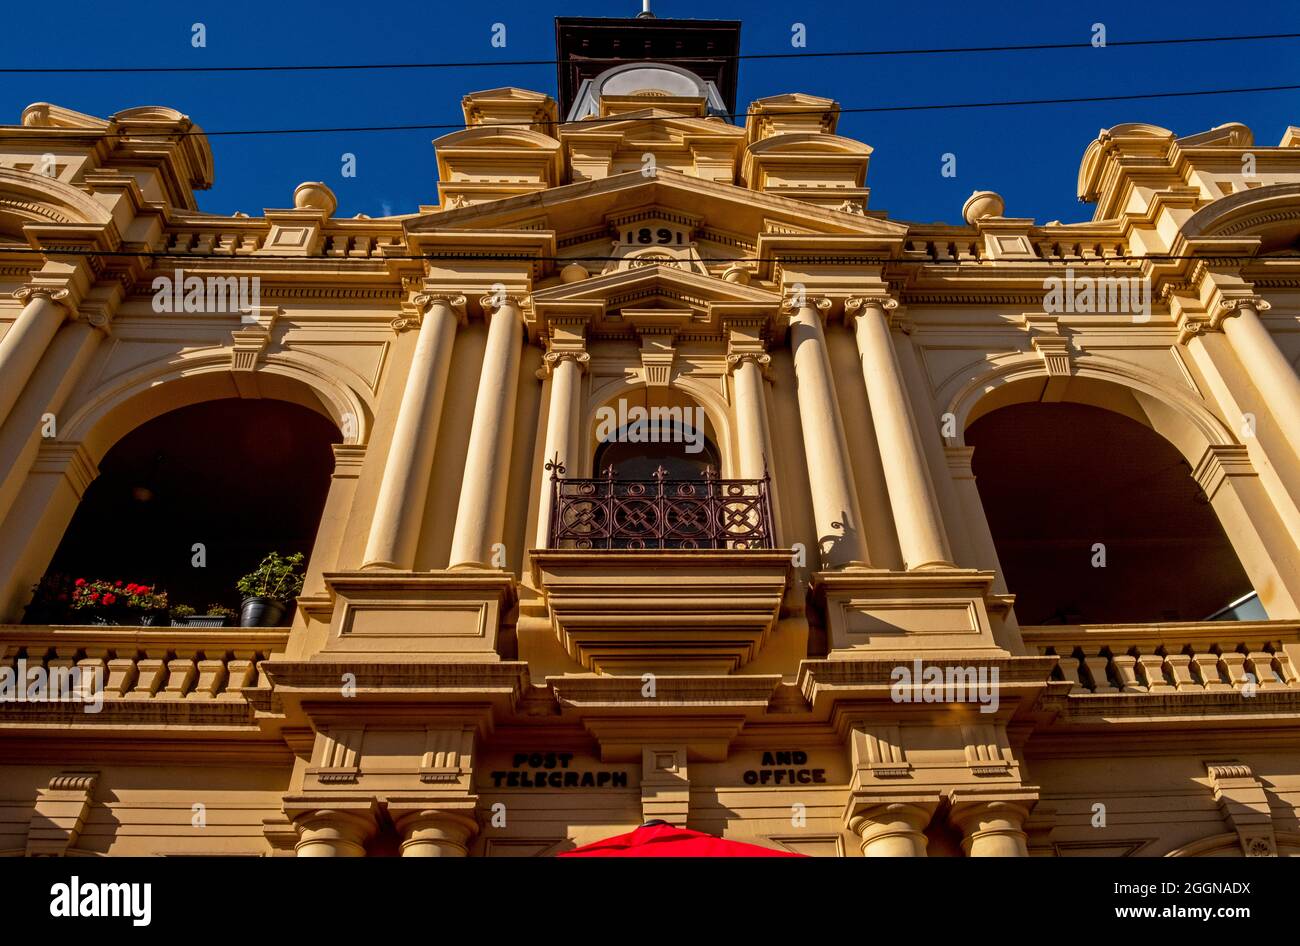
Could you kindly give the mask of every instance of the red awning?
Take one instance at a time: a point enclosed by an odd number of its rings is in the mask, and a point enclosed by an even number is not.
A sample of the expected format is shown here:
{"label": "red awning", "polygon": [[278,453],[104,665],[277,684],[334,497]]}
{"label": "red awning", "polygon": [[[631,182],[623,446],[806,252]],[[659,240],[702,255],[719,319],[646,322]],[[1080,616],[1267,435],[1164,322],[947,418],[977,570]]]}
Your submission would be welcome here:
{"label": "red awning", "polygon": [[727,840],[662,822],[652,822],[638,828],[632,832],[599,841],[556,855],[560,857],[805,857],[800,854],[772,849],[752,844]]}

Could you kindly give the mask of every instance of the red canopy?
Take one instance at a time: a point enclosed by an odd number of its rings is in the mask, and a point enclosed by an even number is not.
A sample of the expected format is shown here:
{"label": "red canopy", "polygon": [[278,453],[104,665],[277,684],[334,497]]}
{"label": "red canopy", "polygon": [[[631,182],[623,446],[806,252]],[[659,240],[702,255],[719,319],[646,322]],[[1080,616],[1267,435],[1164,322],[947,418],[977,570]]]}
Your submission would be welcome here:
{"label": "red canopy", "polygon": [[629,833],[602,840],[556,855],[560,857],[802,857],[806,855],[776,850],[752,844],[727,840],[662,822],[650,822]]}

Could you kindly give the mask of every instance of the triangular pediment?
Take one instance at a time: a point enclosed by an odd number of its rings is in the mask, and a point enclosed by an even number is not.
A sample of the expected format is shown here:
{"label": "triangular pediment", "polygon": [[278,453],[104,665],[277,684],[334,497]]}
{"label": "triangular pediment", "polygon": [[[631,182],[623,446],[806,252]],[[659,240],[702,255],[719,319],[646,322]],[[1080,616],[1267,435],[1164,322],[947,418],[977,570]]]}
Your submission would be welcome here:
{"label": "triangular pediment", "polygon": [[781,333],[780,296],[773,291],[695,272],[665,262],[611,272],[533,292],[531,303],[533,321],[529,331],[538,336],[545,336],[550,318],[580,315],[588,318],[588,333],[594,336],[627,337],[635,334],[637,325],[653,319],[655,310],[663,311],[665,324],[671,324],[681,337],[720,338],[729,319],[762,320],[776,335]]}
{"label": "triangular pediment", "polygon": [[702,228],[731,234],[752,245],[762,235],[781,232],[901,242],[909,231],[905,225],[873,216],[838,213],[800,200],[751,190],[737,185],[699,179],[664,169],[653,177],[631,172],[465,207],[412,217],[405,224],[409,233],[455,230],[523,229],[553,231],[560,246],[585,236],[593,239],[605,233],[607,219],[648,205],[700,218]]}

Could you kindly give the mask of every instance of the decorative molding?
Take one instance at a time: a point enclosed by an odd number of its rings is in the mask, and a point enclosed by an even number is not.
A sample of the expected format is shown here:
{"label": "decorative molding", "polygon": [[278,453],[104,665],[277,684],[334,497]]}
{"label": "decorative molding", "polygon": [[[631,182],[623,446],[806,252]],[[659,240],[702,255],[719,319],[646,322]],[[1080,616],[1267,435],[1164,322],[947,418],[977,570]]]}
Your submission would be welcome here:
{"label": "decorative molding", "polygon": [[1235,760],[1205,762],[1213,794],[1225,821],[1230,829],[1236,832],[1244,857],[1278,857],[1276,838],[1269,799],[1262,782],[1255,776],[1250,766]]}
{"label": "decorative molding", "polygon": [[1074,371],[1074,356],[1068,336],[1064,335],[1055,316],[1044,314],[1031,313],[1022,316],[1022,324],[1030,336],[1030,345],[1042,358],[1046,372],[1049,377],[1070,377]]}
{"label": "decorative molding", "polygon": [[99,772],[64,772],[51,778],[47,788],[39,791],[29,824],[26,848],[27,856],[65,856],[76,843],[93,803],[93,794],[99,778]]}

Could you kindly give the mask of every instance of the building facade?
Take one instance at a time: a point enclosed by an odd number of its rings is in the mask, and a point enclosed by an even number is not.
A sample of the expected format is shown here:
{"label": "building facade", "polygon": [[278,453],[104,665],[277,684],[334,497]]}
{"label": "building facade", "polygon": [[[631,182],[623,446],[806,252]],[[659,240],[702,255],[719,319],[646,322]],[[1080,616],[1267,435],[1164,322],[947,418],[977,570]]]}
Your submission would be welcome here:
{"label": "building facade", "polygon": [[[962,226],[910,223],[868,207],[869,145],[838,135],[836,102],[795,92],[759,100],[733,125],[738,24],[695,20],[558,20],[559,96],[504,87],[465,96],[465,128],[437,139],[438,202],[395,217],[340,219],[329,187],[310,181],[260,216],[200,213],[194,194],[213,183],[213,155],[199,126],[167,107],[133,108],[102,119],[39,103],[0,133],[0,669],[21,682],[0,704],[0,852],[18,855],[542,856],[661,820],[744,841],[821,856],[1256,856],[1300,852],[1300,128],[1270,147],[1238,123],[1184,136],[1141,123],[1105,129],[1083,152],[1077,188],[1095,217],[1072,225],[1010,216],[995,192],[973,194]],[[304,589],[280,627],[91,624],[61,602],[52,575],[151,582],[201,604],[233,599],[232,577],[271,550],[308,552]],[[96,700],[43,699],[25,683],[79,671]]]}

